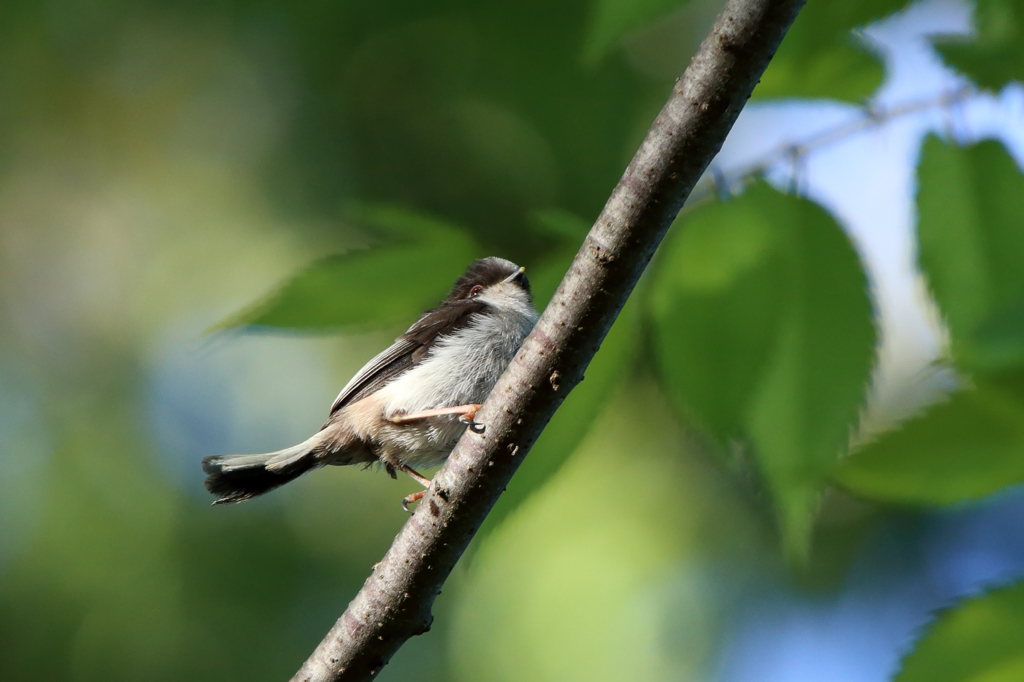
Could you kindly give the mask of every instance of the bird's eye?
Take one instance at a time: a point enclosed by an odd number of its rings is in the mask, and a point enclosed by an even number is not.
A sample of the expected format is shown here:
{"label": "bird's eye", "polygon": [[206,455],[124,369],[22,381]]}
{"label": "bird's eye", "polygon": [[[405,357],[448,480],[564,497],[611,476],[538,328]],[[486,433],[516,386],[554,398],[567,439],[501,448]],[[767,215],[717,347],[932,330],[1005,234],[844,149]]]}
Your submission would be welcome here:
{"label": "bird's eye", "polygon": [[470,293],[469,292],[470,297],[475,297],[479,295],[483,290],[483,285],[476,285],[471,288]]}

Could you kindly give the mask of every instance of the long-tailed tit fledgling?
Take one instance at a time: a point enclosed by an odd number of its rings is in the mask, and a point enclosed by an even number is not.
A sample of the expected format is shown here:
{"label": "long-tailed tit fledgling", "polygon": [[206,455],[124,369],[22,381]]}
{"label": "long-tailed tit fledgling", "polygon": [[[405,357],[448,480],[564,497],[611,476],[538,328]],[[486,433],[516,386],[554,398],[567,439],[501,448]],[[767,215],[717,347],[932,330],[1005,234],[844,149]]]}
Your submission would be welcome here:
{"label": "long-tailed tit fledgling", "polygon": [[[538,319],[524,269],[507,260],[494,257],[474,261],[456,282],[445,300],[438,307],[424,313],[393,345],[369,361],[344,387],[331,408],[328,420],[315,435],[298,445],[268,454],[211,456],[202,461],[206,489],[218,497],[214,504],[242,502],[267,492],[321,466],[382,463],[394,478],[396,470],[405,472],[427,488],[431,482],[413,469],[443,463],[508,364]],[[423,496],[423,491],[404,498],[403,507]]]}

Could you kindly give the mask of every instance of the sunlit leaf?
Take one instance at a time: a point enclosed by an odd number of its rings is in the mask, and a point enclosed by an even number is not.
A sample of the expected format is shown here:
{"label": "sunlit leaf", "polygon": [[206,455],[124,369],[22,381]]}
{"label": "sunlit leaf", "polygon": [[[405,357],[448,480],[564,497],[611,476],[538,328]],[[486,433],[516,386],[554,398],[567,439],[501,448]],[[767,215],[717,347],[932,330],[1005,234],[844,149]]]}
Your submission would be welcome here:
{"label": "sunlit leaf", "polygon": [[1024,482],[1024,405],[1002,390],[985,383],[974,388],[956,393],[946,402],[937,405],[893,431],[883,434],[845,459],[836,473],[837,482],[859,495],[892,502],[934,505],[979,498],[1013,483]]}
{"label": "sunlit leaf", "polygon": [[882,82],[883,70],[877,58],[852,31],[904,8],[908,4],[906,0],[870,0],[865,2],[825,3],[808,2],[801,11],[753,93],[753,97],[813,97],[860,101],[872,94]]}
{"label": "sunlit leaf", "polygon": [[940,613],[936,621],[930,625],[911,653],[902,661],[902,668],[895,678],[895,682],[1018,682],[1024,678],[1024,584],[1018,583],[965,601]]}
{"label": "sunlit leaf", "polygon": [[318,330],[413,323],[424,309],[431,307],[443,298],[452,283],[474,257],[481,255],[477,246],[463,230],[440,220],[398,208],[377,207],[362,210],[358,216],[363,223],[389,234],[393,241],[377,247],[326,258],[315,263],[286,282],[276,291],[224,323],[223,327],[242,326]]}
{"label": "sunlit leaf", "polygon": [[713,206],[687,217],[658,263],[651,302],[656,357],[669,390],[698,423],[708,428],[721,440],[732,438],[748,441],[771,490],[789,553],[798,558],[806,555],[818,491],[847,441],[862,402],[874,353],[875,333],[866,281],[858,257],[847,237],[822,208],[759,184],[725,206]]}
{"label": "sunlit leaf", "polygon": [[675,9],[685,6],[691,0],[593,0],[591,18],[584,45],[583,53],[584,61],[588,63],[598,62],[617,41],[630,32],[645,25]]}
{"label": "sunlit leaf", "polygon": [[935,46],[948,64],[960,71],[984,88],[999,90],[1008,82],[1024,80],[1024,0],[977,0],[976,21],[977,35],[969,40],[958,37],[939,37],[934,40]]}
{"label": "sunlit leaf", "polygon": [[964,366],[976,371],[989,374],[1002,370],[1024,367],[1024,294],[1006,304],[998,307],[979,324],[968,343],[961,344],[959,356]]}
{"label": "sunlit leaf", "polygon": [[750,195],[725,203],[712,204],[684,218],[660,252],[652,282],[650,306],[655,355],[669,391],[698,423],[709,429],[722,443],[742,433],[747,406],[769,360],[780,321],[784,280],[779,235],[769,215],[761,211]]}
{"label": "sunlit leaf", "polygon": [[851,35],[847,40],[841,41],[812,55],[792,55],[782,52],[770,63],[752,96],[759,98],[803,97],[808,98],[827,98],[858,102],[870,96],[882,82],[883,69],[876,57],[867,52],[866,48],[855,44]]}
{"label": "sunlit leaf", "polygon": [[876,499],[915,504],[943,504],[982,497],[1008,485],[1024,482],[1024,405],[1020,401],[1022,383],[1016,378],[1024,364],[1024,271],[1018,259],[1024,251],[1024,177],[999,143],[987,142],[965,149],[947,145],[933,137],[926,140],[919,169],[918,224],[920,263],[951,333],[953,353],[957,366],[974,374],[976,383],[891,432],[883,434],[845,460],[835,479],[855,493]]}
{"label": "sunlit leaf", "polygon": [[921,266],[952,335],[954,356],[968,370],[998,369],[1020,361],[1024,333],[1024,271],[1019,259],[1024,250],[1024,176],[1000,144],[986,141],[966,149],[945,144],[933,136],[926,140],[919,169],[918,228]]}
{"label": "sunlit leaf", "polygon": [[808,553],[817,494],[835,463],[838,453],[845,447],[862,405],[874,354],[876,335],[867,283],[858,255],[846,235],[821,208],[806,201],[765,192],[759,198],[762,208],[784,231],[783,253],[787,284],[780,332],[768,369],[749,407],[748,426],[766,480],[772,489],[786,549],[792,558],[803,559]]}

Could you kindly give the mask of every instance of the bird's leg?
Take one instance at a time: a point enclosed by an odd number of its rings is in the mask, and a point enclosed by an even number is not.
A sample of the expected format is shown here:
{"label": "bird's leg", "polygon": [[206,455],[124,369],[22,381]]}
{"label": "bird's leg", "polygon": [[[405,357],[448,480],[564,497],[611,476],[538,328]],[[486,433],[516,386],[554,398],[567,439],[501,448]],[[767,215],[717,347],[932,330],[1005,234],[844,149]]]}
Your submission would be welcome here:
{"label": "bird's leg", "polygon": [[461,420],[466,420],[471,421],[481,406],[480,404],[469,404],[450,407],[425,410],[418,411],[410,413],[403,413],[397,414],[389,418],[389,421],[396,424],[404,424],[425,419],[432,417],[450,415],[459,415]]}
{"label": "bird's leg", "polygon": [[423,476],[407,465],[399,464],[394,468],[407,474],[427,489],[431,485],[431,480]]}
{"label": "bird's leg", "polygon": [[471,427],[480,426],[474,422],[475,415],[482,405],[478,404],[459,405],[458,406],[425,410],[395,415],[389,418],[389,421],[395,424],[405,424],[421,420],[432,417],[450,415],[459,415],[459,421],[469,424]]}
{"label": "bird's leg", "polygon": [[413,493],[403,498],[402,505],[403,510],[410,514],[413,512],[409,509],[408,505],[418,501],[424,497],[427,491],[418,491],[420,492]]}
{"label": "bird's leg", "polygon": [[[413,469],[403,464],[398,464],[396,468],[407,474],[426,488],[429,488],[431,481],[417,472]],[[426,494],[426,490],[407,495],[402,502],[402,507],[406,512],[410,512],[408,505],[421,499]]]}

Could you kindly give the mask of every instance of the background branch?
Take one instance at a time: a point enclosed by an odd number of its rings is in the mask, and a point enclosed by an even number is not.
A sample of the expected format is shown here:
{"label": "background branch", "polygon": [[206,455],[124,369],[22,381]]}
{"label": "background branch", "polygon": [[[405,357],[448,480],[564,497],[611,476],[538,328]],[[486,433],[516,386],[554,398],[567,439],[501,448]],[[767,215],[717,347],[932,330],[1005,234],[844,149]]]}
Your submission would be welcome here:
{"label": "background branch", "polygon": [[427,631],[432,621],[431,606],[449,574],[524,457],[564,398],[576,385],[688,195],[717,152],[801,6],[805,0],[730,0],[684,73],[613,192],[558,289],[529,338],[484,405],[477,419],[487,426],[483,435],[468,430],[435,478],[431,489],[339,620],[292,680],[311,682],[373,679],[407,638]]}
{"label": "background branch", "polygon": [[952,91],[945,91],[933,96],[904,102],[885,108],[869,104],[863,108],[859,117],[843,122],[802,139],[785,142],[770,150],[748,163],[732,169],[717,169],[712,167],[710,172],[703,177],[690,194],[685,207],[687,211],[707,203],[722,195],[726,196],[738,193],[751,181],[764,176],[777,164],[787,160],[795,165],[813,153],[849,139],[866,130],[879,127],[902,118],[938,108],[945,108],[966,103],[980,96],[977,90],[967,85]]}

